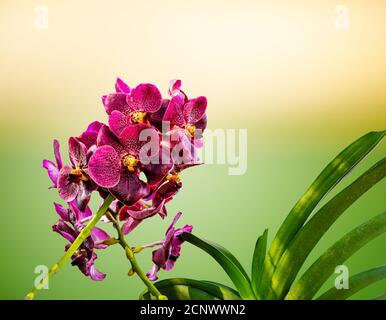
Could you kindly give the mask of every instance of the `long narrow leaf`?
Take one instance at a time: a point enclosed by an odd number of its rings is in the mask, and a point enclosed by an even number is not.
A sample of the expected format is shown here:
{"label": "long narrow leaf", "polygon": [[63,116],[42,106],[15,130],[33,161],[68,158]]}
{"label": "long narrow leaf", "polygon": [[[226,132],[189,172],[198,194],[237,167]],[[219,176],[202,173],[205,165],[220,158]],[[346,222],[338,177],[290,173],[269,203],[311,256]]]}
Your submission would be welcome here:
{"label": "long narrow leaf", "polygon": [[380,266],[355,275],[349,278],[348,285],[349,283],[349,289],[337,289],[335,286],[320,296],[317,300],[343,300],[348,298],[356,293],[361,290],[376,282],[380,281],[386,278],[386,265]]}
{"label": "long narrow leaf", "polygon": [[283,299],[288,292],[291,285],[307,257],[315,246],[326,232],[342,213],[367,191],[386,176],[386,158],[384,158],[363,174],[356,180],[333,198],[318,211],[298,232],[282,256],[277,266],[274,274],[272,278],[271,288],[266,297],[268,299]]}
{"label": "long narrow leaf", "polygon": [[227,250],[219,245],[209,241],[201,239],[189,233],[185,233],[181,235],[182,240],[189,242],[194,245],[203,250],[212,256],[220,265],[228,275],[234,284],[240,295],[244,299],[255,299],[250,283],[250,281],[247,274],[241,265],[235,257]]}
{"label": "long narrow leaf", "polygon": [[334,160],[329,163],[294,206],[279,229],[272,243],[265,260],[264,265],[264,271],[262,281],[262,285],[263,297],[270,289],[270,285],[273,273],[279,260],[293,238],[308,218],[314,209],[324,196],[346,175],[381,141],[385,134],[385,130],[380,132],[370,132],[358,139],[341,152]]}
{"label": "long narrow leaf", "polygon": [[336,266],[340,265],[343,263],[357,251],[370,241],[386,231],[386,212],[385,212],[369,220],[345,235],[325,252],[320,258],[315,261],[312,265],[293,286],[286,297],[286,299],[311,299],[315,295],[322,285],[334,271]]}
{"label": "long narrow leaf", "polygon": [[257,239],[253,256],[251,275],[251,285],[254,293],[257,298],[259,298],[259,287],[262,274],[264,265],[264,259],[265,259],[267,243],[268,229],[265,229],[264,233]]}
{"label": "long narrow leaf", "polygon": [[[175,278],[171,279],[166,279],[155,283],[155,285],[160,292],[168,297],[169,300],[239,300],[241,299],[235,290],[224,285],[218,283],[206,281],[199,281],[191,279],[179,278]],[[140,295],[140,300],[150,300],[154,298],[147,290]]]}

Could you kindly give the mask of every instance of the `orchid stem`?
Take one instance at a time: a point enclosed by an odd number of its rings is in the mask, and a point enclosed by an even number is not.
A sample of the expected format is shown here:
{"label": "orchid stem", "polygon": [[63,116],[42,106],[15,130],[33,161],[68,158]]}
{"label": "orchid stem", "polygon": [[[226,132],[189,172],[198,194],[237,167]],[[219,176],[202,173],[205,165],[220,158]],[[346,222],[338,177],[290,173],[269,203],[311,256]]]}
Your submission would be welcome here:
{"label": "orchid stem", "polygon": [[160,292],[149,279],[144,272],[140,267],[136,259],[135,255],[133,251],[126,241],[123,234],[120,226],[116,218],[116,213],[110,209],[109,212],[113,216],[111,220],[114,226],[118,233],[118,240],[121,247],[125,250],[126,256],[130,262],[133,270],[140,278],[147,287],[148,289],[157,300],[165,300],[168,298]]}
{"label": "orchid stem", "polygon": [[115,198],[110,194],[109,194],[97,212],[85,227],[81,231],[78,236],[60,260],[51,267],[47,275],[40,281],[39,286],[34,286],[33,290],[26,295],[25,299],[30,300],[34,299],[37,292],[43,288],[45,283],[63,267],[70,260],[72,256],[76,251],[82,244],[91,234],[92,229],[94,228],[97,223],[108,210],[110,205]]}

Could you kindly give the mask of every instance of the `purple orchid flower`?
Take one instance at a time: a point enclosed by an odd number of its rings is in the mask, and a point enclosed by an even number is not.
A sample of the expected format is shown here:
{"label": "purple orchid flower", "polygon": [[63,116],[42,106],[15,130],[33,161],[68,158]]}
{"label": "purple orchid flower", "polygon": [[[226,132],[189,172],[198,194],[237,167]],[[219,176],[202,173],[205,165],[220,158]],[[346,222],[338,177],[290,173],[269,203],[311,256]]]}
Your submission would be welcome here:
{"label": "purple orchid flower", "polygon": [[[132,205],[149,194],[151,190],[149,186],[156,185],[166,176],[172,165],[170,164],[152,164],[159,155],[159,134],[155,128],[147,126],[143,124],[137,124],[126,128],[118,138],[111,132],[107,126],[103,126],[100,131],[97,143],[98,147],[92,155],[88,164],[88,172],[91,178],[100,186],[107,189],[119,200],[128,206]],[[150,142],[140,140],[141,131],[146,129],[146,135],[150,138]],[[152,152],[149,159],[148,154],[143,154],[143,147],[149,144]],[[141,171],[146,175],[147,182],[141,181],[140,176]]]}
{"label": "purple orchid flower", "polygon": [[94,191],[97,187],[94,182],[90,180],[87,171],[87,164],[89,156],[87,148],[82,142],[75,138],[71,137],[68,142],[69,146],[69,154],[71,165],[63,166],[59,172],[57,185],[59,194],[62,199],[67,202],[70,202],[76,199],[78,205],[81,210],[85,210],[86,207],[90,199],[92,191]]}
{"label": "purple orchid flower", "polygon": [[207,99],[202,96],[189,100],[186,94],[181,89],[181,80],[174,80],[170,82],[169,93],[171,95],[171,99],[167,108],[164,114],[163,121],[170,124],[170,128],[166,135],[173,151],[172,157],[174,164],[199,164],[199,159],[197,153],[197,148],[202,147],[202,134],[207,125],[207,118],[205,114],[207,103]]}
{"label": "purple orchid flower", "polygon": [[149,116],[157,111],[161,108],[162,100],[161,93],[155,85],[147,83],[143,83],[131,90],[123,81],[118,78],[116,84],[116,93],[103,96],[102,101],[109,116],[109,125],[112,132],[118,137],[125,128],[130,125],[135,124],[147,123],[147,120]]}
{"label": "purple orchid flower", "polygon": [[[77,266],[84,275],[88,276],[95,281],[101,281],[107,276],[98,270],[94,265],[97,256],[93,249],[104,249],[108,246],[103,242],[111,237],[108,234],[100,228],[94,227],[90,236],[82,244],[72,257],[72,265]],[[53,225],[52,229],[71,243],[73,243],[83,228],[85,223],[92,218],[92,213],[89,207],[86,207],[84,212],[78,209],[77,205],[72,201],[67,209],[56,203],[54,205],[56,211],[60,217],[57,223]],[[71,244],[67,244],[64,249],[67,251]]]}
{"label": "purple orchid flower", "polygon": [[185,129],[187,134],[192,138],[197,138],[196,130],[199,129],[197,133],[201,134],[207,126],[207,119],[205,113],[207,105],[207,101],[206,97],[202,96],[189,100],[184,92],[180,89],[181,85],[181,80],[175,80],[170,83],[169,94],[171,94],[171,99],[163,118],[164,121],[169,121],[172,127],[176,126]]}
{"label": "purple orchid flower", "polygon": [[58,179],[59,173],[63,165],[61,158],[60,150],[60,146],[59,141],[55,139],[53,142],[54,154],[56,160],[56,164],[49,160],[43,160],[42,165],[47,171],[49,177],[53,183],[53,185],[49,188],[56,188]]}
{"label": "purple orchid flower", "polygon": [[186,232],[191,233],[193,228],[191,225],[185,225],[184,227],[176,229],[174,226],[183,213],[178,212],[174,218],[172,223],[167,230],[163,241],[150,244],[143,247],[151,247],[159,245],[162,247],[152,252],[152,260],[154,264],[150,271],[146,274],[151,281],[155,281],[158,279],[157,272],[161,269],[168,271],[173,269],[175,261],[177,260],[180,255],[181,247],[184,241],[179,238],[180,235]]}

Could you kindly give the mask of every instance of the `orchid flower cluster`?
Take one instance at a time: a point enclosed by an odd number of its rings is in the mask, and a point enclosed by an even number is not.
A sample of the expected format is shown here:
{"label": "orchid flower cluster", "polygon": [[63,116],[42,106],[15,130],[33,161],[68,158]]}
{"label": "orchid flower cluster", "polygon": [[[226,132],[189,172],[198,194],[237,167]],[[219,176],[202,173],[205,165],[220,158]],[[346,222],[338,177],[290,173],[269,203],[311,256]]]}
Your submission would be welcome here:
{"label": "orchid flower cluster", "polygon": [[[168,91],[169,98],[164,99],[156,85],[143,83],[131,89],[125,82],[118,78],[115,84],[115,92],[103,96],[102,101],[108,117],[108,125],[97,121],[91,123],[82,134],[68,139],[69,163],[64,165],[61,155],[59,142],[54,139],[54,148],[55,162],[44,160],[43,164],[53,184],[50,188],[56,188],[61,199],[67,203],[66,207],[57,203],[53,204],[60,219],[53,225],[53,231],[57,232],[69,242],[65,247],[66,252],[86,225],[93,217],[89,204],[92,195],[97,194],[104,201],[113,195],[113,200],[102,220],[107,223],[112,222],[121,237],[128,234],[145,220],[158,215],[164,219],[168,214],[166,206],[182,187],[180,173],[187,168],[201,164],[196,151],[202,146],[202,134],[207,124],[206,109],[208,100],[202,96],[190,100],[181,88],[181,80],[172,80]],[[192,233],[192,225],[186,225],[181,228],[174,227],[182,212],[178,211],[163,240],[139,247],[138,252],[145,248],[158,248],[152,252],[153,266],[147,274],[149,280],[156,281],[159,269],[171,270],[180,254],[181,246],[183,242],[178,236],[185,232]],[[95,250],[107,248],[119,241],[100,228],[95,227],[71,257],[72,265],[77,266],[83,274],[97,281],[103,280],[106,275],[98,270],[94,264],[97,257]]]}

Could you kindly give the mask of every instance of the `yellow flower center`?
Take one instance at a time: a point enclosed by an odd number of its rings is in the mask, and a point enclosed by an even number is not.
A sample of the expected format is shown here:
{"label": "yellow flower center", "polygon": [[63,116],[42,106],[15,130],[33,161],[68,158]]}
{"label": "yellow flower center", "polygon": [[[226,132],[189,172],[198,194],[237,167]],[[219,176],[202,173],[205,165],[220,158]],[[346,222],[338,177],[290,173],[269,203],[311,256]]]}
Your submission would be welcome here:
{"label": "yellow flower center", "polygon": [[192,137],[194,136],[196,128],[194,125],[188,125],[186,128]]}
{"label": "yellow flower center", "polygon": [[135,157],[131,155],[128,155],[123,158],[123,165],[127,167],[127,168],[130,172],[134,172],[135,171],[135,167],[139,161],[139,160],[135,158]]}
{"label": "yellow flower center", "polygon": [[146,114],[145,112],[137,111],[131,114],[132,121],[139,124],[144,123],[144,121]]}
{"label": "yellow flower center", "polygon": [[181,177],[180,177],[179,173],[172,171],[174,172],[169,173],[166,177],[166,180],[170,181],[171,180],[176,180],[174,181],[179,182],[181,181]]}
{"label": "yellow flower center", "polygon": [[87,176],[84,174],[82,169],[76,168],[77,169],[72,169],[70,173],[72,175],[79,177],[81,180],[86,181],[88,180]]}

